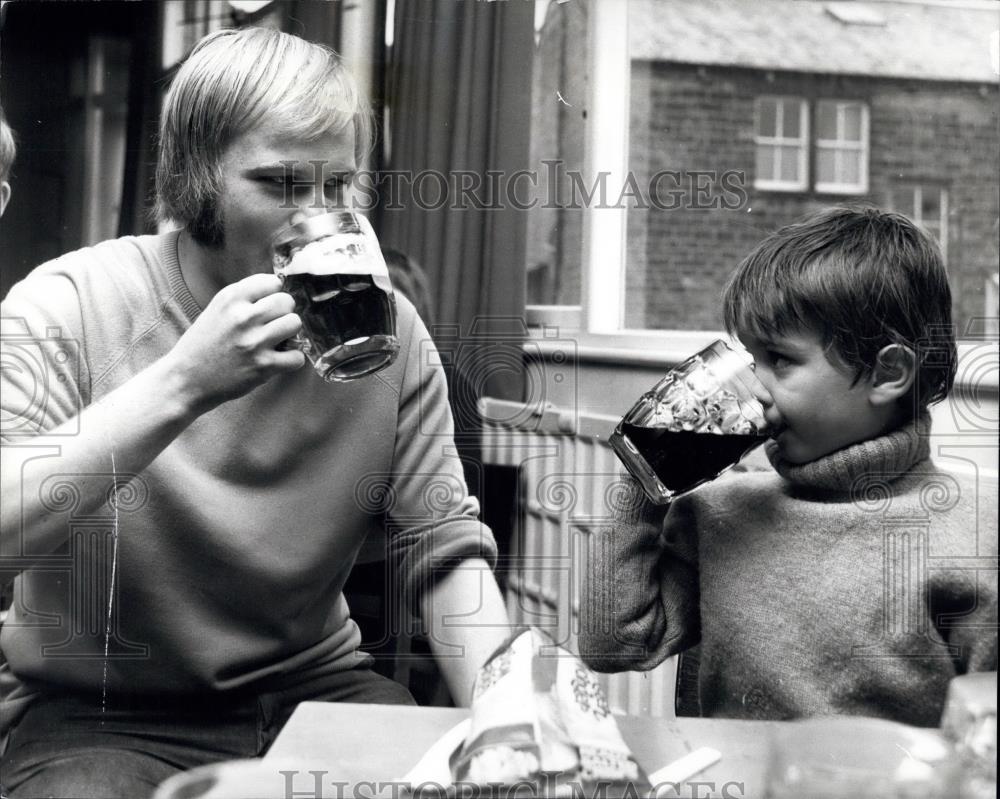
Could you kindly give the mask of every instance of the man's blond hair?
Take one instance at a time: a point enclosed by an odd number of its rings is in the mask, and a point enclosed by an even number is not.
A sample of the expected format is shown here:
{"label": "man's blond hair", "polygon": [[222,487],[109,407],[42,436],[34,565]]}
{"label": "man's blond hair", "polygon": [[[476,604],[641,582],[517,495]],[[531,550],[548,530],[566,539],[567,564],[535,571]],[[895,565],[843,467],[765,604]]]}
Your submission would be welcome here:
{"label": "man's blond hair", "polygon": [[218,210],[222,181],[221,164],[224,151],[237,137],[266,123],[278,133],[308,140],[353,127],[357,160],[361,163],[371,147],[372,113],[336,52],[292,35],[264,28],[222,29],[201,39],[179,70],[166,97],[160,125],[159,155],[156,176],[156,217],[181,223],[203,244],[220,244],[223,236]]}
{"label": "man's blond hair", "polygon": [[14,135],[6,120],[2,105],[0,105],[0,181],[8,181],[16,155],[16,147]]}

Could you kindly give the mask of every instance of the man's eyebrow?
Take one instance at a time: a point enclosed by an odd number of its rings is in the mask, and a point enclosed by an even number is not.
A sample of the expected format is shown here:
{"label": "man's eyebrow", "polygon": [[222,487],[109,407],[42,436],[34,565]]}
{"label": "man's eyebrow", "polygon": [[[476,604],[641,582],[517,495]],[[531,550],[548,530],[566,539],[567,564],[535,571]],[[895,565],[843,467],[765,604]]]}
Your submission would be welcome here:
{"label": "man's eyebrow", "polygon": [[[263,174],[272,175],[276,174],[281,175],[290,174],[302,180],[312,179],[320,167],[310,162],[275,162],[261,164],[249,167],[244,170],[245,175],[250,176]],[[339,169],[333,168],[332,164],[326,171],[327,180],[334,177],[350,177],[356,174],[357,167],[344,165]]]}

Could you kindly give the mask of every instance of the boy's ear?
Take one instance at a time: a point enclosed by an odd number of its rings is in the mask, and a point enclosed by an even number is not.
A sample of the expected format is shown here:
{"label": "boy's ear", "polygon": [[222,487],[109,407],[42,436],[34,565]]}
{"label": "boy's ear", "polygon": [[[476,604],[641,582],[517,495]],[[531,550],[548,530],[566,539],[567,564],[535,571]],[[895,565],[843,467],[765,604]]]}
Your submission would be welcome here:
{"label": "boy's ear", "polygon": [[913,385],[916,375],[916,359],[913,350],[906,346],[898,344],[884,346],[879,352],[870,381],[869,397],[874,405],[888,405],[905,396]]}
{"label": "boy's ear", "polygon": [[6,181],[2,181],[0,184],[0,216],[2,216],[11,195],[11,189],[10,184]]}

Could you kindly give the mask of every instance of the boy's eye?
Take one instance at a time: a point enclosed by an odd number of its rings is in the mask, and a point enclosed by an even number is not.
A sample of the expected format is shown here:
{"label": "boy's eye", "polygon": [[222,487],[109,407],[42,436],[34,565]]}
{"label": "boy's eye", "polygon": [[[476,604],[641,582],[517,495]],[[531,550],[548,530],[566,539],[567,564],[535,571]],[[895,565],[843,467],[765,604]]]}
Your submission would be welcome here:
{"label": "boy's eye", "polygon": [[782,353],[771,350],[767,351],[767,357],[773,367],[780,368],[788,366],[792,364],[792,360]]}

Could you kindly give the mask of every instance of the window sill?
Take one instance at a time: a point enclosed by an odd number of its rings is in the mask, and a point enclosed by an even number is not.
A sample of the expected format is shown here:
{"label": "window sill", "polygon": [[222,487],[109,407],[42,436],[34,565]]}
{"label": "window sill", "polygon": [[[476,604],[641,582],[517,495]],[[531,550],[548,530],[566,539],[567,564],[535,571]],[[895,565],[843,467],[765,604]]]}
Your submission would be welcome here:
{"label": "window sill", "polygon": [[870,191],[867,185],[854,184],[856,185],[826,183],[817,182],[814,186],[814,193],[840,196],[846,196],[865,195]]}
{"label": "window sill", "polygon": [[[556,325],[529,326],[529,337],[524,352],[530,357],[545,359],[555,356],[561,359],[567,354],[567,343],[578,364],[610,364],[624,367],[671,368],[717,339],[730,340],[725,331],[692,331],[624,330],[614,334],[596,334]],[[996,341],[965,341],[958,344],[958,368],[954,390],[988,396],[1000,396],[1000,371],[997,367]]]}
{"label": "window sill", "polygon": [[558,353],[565,354],[569,342],[578,363],[615,364],[623,366],[661,367],[670,368],[719,338],[729,339],[725,331],[689,331],[625,330],[612,334],[598,334],[545,324],[530,327],[526,351],[545,358]]}
{"label": "window sill", "polygon": [[809,189],[808,185],[802,184],[785,183],[766,181],[755,181],[753,185],[754,189],[758,191],[790,194],[794,193],[801,194],[807,193]]}

